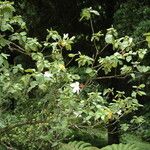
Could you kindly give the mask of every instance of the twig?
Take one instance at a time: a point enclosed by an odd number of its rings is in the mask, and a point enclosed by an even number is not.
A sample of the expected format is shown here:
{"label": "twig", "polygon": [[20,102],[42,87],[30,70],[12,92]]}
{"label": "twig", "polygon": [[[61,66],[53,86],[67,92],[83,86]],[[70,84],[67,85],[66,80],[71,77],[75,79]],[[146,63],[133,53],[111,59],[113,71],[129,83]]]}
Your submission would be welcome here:
{"label": "twig", "polygon": [[106,76],[94,78],[93,80],[97,80],[108,79],[114,79],[112,78],[120,79],[124,79],[129,75],[122,76],[124,75],[115,75],[113,76]]}
{"label": "twig", "polygon": [[[30,56],[29,54],[25,52],[25,50],[18,45],[12,42],[10,42],[9,46],[8,44],[9,49],[13,51],[14,50],[15,50],[23,54]],[[15,48],[13,47],[12,49],[11,45],[15,46]]]}
{"label": "twig", "polygon": [[72,62],[74,58],[69,59],[71,60],[66,64],[66,67]]}
{"label": "twig", "polygon": [[[94,61],[92,65],[92,67],[93,67],[96,61],[98,54],[98,47],[97,47],[95,39],[94,39],[93,43],[94,41],[94,46],[96,50],[96,52],[95,56],[93,56]],[[90,17],[90,22],[92,33],[93,35],[95,33],[92,20]],[[95,58],[94,59],[94,57],[95,57]]]}
{"label": "twig", "polygon": [[110,44],[106,44],[108,45],[105,45],[102,49],[98,54],[98,55],[105,50],[105,48]]}

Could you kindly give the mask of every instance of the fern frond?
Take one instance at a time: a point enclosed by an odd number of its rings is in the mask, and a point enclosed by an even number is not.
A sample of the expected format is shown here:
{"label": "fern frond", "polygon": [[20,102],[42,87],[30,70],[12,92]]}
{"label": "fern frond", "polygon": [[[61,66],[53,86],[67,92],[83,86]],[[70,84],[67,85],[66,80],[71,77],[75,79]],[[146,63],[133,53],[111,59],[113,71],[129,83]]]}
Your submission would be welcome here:
{"label": "fern frond", "polygon": [[107,146],[99,150],[140,150],[133,144],[125,144],[119,143],[121,144],[115,144]]}
{"label": "fern frond", "polygon": [[62,144],[60,148],[58,149],[61,150],[101,150],[97,148],[92,146],[91,145],[90,143],[86,143],[82,141],[72,141],[74,142],[70,142],[67,144]]}

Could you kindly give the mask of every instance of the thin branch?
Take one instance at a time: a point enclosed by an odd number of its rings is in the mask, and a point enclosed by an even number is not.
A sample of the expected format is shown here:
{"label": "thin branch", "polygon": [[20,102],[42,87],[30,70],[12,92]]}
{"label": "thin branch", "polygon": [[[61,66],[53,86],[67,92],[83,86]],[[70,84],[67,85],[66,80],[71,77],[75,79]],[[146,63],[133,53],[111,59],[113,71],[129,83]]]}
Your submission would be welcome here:
{"label": "thin branch", "polygon": [[[93,67],[95,63],[98,56],[99,51],[98,53],[98,47],[97,47],[95,39],[94,39],[93,43],[94,41],[94,46],[96,50],[96,52],[95,56],[93,56],[94,61],[92,65],[92,67]],[[92,33],[93,35],[95,33],[92,20],[90,17],[90,22]],[[95,57],[95,58],[94,59],[94,57]]]}
{"label": "thin branch", "polygon": [[146,40],[144,40],[137,42],[136,45],[138,44],[138,45],[142,43],[146,42]]}
{"label": "thin branch", "polygon": [[92,20],[90,17],[90,22],[91,28],[93,35],[95,33]]}
{"label": "thin branch", "polygon": [[22,51],[26,51],[18,45],[12,42],[9,43],[13,45]]}
{"label": "thin branch", "polygon": [[106,44],[98,54],[98,55],[104,51],[108,46],[110,44]]}
{"label": "thin branch", "polygon": [[74,58],[69,59],[71,60],[66,64],[66,67],[72,62]]}
{"label": "thin branch", "polygon": [[[26,53],[24,49],[18,45],[12,42],[10,42],[10,44],[8,46],[11,51],[13,51],[14,50],[26,55],[31,56],[27,53]],[[11,47],[11,45],[15,46],[16,47]]]}
{"label": "thin branch", "polygon": [[115,75],[113,76],[106,76],[94,78],[93,80],[98,80],[107,79],[111,79],[115,78],[116,79],[124,79],[129,75],[122,76],[124,75]]}
{"label": "thin branch", "polygon": [[132,131],[138,129],[143,123],[141,123],[137,126],[133,128],[131,127],[127,130]]}

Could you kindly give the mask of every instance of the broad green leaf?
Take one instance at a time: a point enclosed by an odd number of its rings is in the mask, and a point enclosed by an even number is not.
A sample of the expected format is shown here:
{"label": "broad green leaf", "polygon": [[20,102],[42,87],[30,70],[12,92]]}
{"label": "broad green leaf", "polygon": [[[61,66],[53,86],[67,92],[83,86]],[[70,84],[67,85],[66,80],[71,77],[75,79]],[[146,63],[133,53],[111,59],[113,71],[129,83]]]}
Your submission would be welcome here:
{"label": "broad green leaf", "polygon": [[137,94],[141,96],[145,95],[147,94],[143,91],[138,91]]}
{"label": "broad green leaf", "polygon": [[87,74],[89,74],[93,72],[94,71],[90,68],[87,68],[86,71]]}
{"label": "broad green leaf", "polygon": [[121,69],[121,74],[126,75],[124,74],[128,74],[132,72],[132,67],[130,66],[124,65]]}
{"label": "broad green leaf", "polygon": [[130,55],[126,57],[126,61],[129,62],[132,60],[132,55],[131,57]]}
{"label": "broad green leaf", "polygon": [[138,71],[142,73],[146,73],[146,72],[150,71],[150,67],[148,66],[141,66],[139,65],[136,67]]}
{"label": "broad green leaf", "polygon": [[69,58],[70,56],[71,58],[76,56],[77,55],[79,54],[73,54],[72,53],[68,54]]}
{"label": "broad green leaf", "polygon": [[111,44],[115,43],[114,42],[114,38],[112,34],[106,34],[105,39],[106,43]]}
{"label": "broad green leaf", "polygon": [[146,36],[146,41],[148,42],[148,46],[150,49],[150,32],[146,33],[143,35]]}

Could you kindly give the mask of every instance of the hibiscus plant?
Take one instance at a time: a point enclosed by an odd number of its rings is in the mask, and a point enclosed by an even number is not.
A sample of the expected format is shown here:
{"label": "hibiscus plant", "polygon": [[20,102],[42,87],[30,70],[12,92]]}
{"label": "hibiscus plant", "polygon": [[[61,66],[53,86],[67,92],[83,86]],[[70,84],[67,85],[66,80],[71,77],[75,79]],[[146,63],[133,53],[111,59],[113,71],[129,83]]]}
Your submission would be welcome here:
{"label": "hibiscus plant", "polygon": [[[70,37],[69,34],[60,35],[58,32],[51,29],[47,30],[48,34],[44,42],[39,42],[37,38],[28,37],[25,24],[21,17],[13,15],[15,10],[11,2],[6,1],[4,2],[0,2],[0,52],[0,103],[1,107],[0,114],[0,137],[2,145],[9,146],[12,144],[26,148],[34,149],[51,145],[53,148],[61,142],[68,139],[73,138],[73,131],[89,128],[89,129],[98,128],[102,125],[106,126],[112,120],[120,121],[125,116],[135,111],[142,106],[138,101],[139,96],[145,95],[144,89],[145,85],[143,83],[137,84],[136,79],[139,75],[150,71],[150,67],[142,65],[142,61],[147,52],[147,49],[137,49],[132,37],[127,36],[119,38],[117,32],[113,27],[108,29],[106,34],[102,34],[99,30],[96,34],[92,29],[92,34],[87,38],[91,38],[91,43],[93,46],[94,52],[92,56],[88,56],[79,50],[76,54],[72,49],[72,45],[78,40],[75,36]],[[110,82],[112,79],[121,79],[135,83],[130,92],[115,90],[115,88],[105,86],[100,83],[104,80]],[[33,64],[32,66],[27,68],[23,66],[23,63],[10,63],[9,60],[14,52],[18,53],[32,60]],[[90,22],[93,29],[92,17],[100,14],[91,8],[82,11],[81,21],[85,20]],[[111,47],[113,53],[110,55],[104,55],[103,52],[109,49],[107,47]],[[126,130],[130,127],[124,124],[123,124],[122,129]],[[64,58],[64,51],[68,56],[68,62]],[[78,64],[73,67],[69,64],[77,62]],[[104,48],[101,48],[100,41],[103,41]],[[49,54],[49,55],[44,54],[46,48]],[[20,29],[16,31],[16,26]]]}

